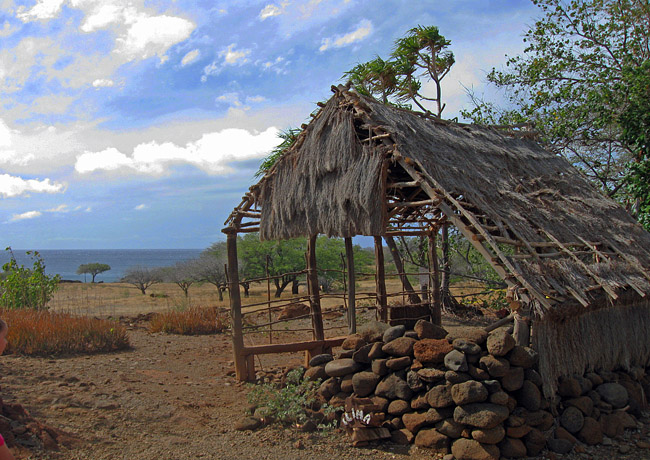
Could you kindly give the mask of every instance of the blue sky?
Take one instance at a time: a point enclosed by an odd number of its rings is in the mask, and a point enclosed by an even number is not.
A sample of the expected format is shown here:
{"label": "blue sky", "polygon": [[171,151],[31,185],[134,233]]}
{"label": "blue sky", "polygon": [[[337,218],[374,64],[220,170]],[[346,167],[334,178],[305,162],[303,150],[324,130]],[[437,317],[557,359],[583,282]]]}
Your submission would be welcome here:
{"label": "blue sky", "polygon": [[254,180],[253,176],[262,159],[277,142],[277,131],[306,121],[316,102],[330,97],[330,85],[339,83],[343,73],[358,63],[389,54],[394,40],[416,25],[436,25],[449,41],[457,63],[442,85],[448,119],[469,103],[463,86],[497,97],[485,83],[485,73],[523,49],[522,35],[538,13],[529,0],[389,1],[335,0],[271,1],[159,0],[0,0],[0,230],[2,244],[24,249],[109,248],[202,248],[222,238],[222,223]]}

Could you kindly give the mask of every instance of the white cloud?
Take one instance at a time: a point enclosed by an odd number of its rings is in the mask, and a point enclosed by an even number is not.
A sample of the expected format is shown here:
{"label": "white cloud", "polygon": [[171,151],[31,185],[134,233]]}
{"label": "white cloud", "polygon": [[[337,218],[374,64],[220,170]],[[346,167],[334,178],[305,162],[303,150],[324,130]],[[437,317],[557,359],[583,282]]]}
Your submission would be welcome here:
{"label": "white cloud", "polygon": [[38,20],[50,19],[56,17],[60,11],[65,0],[38,0],[34,6],[26,12],[24,7],[19,7],[17,11],[17,17],[24,22],[28,22]]}
{"label": "white cloud", "polygon": [[120,6],[113,4],[106,4],[101,6],[86,17],[86,19],[80,28],[84,32],[92,32],[96,30],[104,28],[110,24],[114,23],[120,20],[124,11]]}
{"label": "white cloud", "polygon": [[192,165],[210,174],[226,174],[233,171],[229,163],[264,157],[278,143],[277,128],[271,127],[262,132],[252,133],[245,129],[231,128],[205,134],[199,139],[182,146],[169,142],[160,143],[153,141],[136,145],[130,157],[114,148],[109,148],[99,152],[86,152],[78,157],[75,168],[78,173],[83,174],[99,171],[120,171],[154,175],[163,175],[173,164],[187,164]]}
{"label": "white cloud", "polygon": [[357,28],[353,31],[343,35],[339,35],[323,39],[321,47],[318,49],[322,52],[330,48],[339,48],[353,44],[364,39],[370,35],[373,29],[372,23],[368,20],[364,19],[359,24]]}
{"label": "white cloud", "polygon": [[13,214],[9,221],[9,222],[13,222],[23,220],[31,219],[39,217],[43,214],[42,213],[38,211],[30,211],[20,214]]}
{"label": "white cloud", "polygon": [[277,16],[281,14],[282,14],[282,10],[277,6],[273,4],[268,4],[261,10],[259,16],[260,20],[264,20],[270,17]]}
{"label": "white cloud", "polygon": [[105,87],[110,87],[114,86],[114,81],[109,79],[97,79],[92,82],[92,86],[96,88]]}
{"label": "white cloud", "polygon": [[47,178],[42,180],[32,179],[26,180],[20,177],[14,176],[7,174],[0,174],[0,197],[8,198],[33,193],[59,193],[65,191],[65,184],[61,183],[52,182]]}
{"label": "white cloud", "polygon": [[5,20],[0,29],[0,38],[4,38],[10,36],[15,30],[8,21]]}
{"label": "white cloud", "polygon": [[136,206],[135,206],[134,210],[140,211],[141,210],[147,209],[149,207],[145,204],[140,204]]}
{"label": "white cloud", "polygon": [[[46,212],[55,213],[65,213],[69,211],[70,210],[68,205],[66,204],[62,204],[54,208],[47,209]],[[74,209],[77,211],[78,207]]]}
{"label": "white cloud", "polygon": [[236,43],[231,43],[226,49],[222,50],[219,54],[220,57],[224,57],[224,63],[231,65],[239,64],[240,65],[245,63],[248,61],[247,57],[252,50],[248,49],[235,50]]}
{"label": "white cloud", "polygon": [[184,67],[188,65],[197,60],[200,56],[200,52],[198,49],[194,49],[186,54],[182,59],[181,62],[181,66]]}
{"label": "white cloud", "polygon": [[266,98],[260,95],[256,95],[258,96],[247,96],[246,98],[246,102],[249,103],[256,103],[263,102],[267,99]]}
{"label": "white cloud", "polygon": [[165,53],[171,46],[187,39],[195,28],[195,24],[183,18],[164,15],[156,16],[140,15],[129,28],[125,37],[121,37],[116,40],[118,46],[117,51],[126,56],[130,60],[137,59],[144,59],[156,55],[163,61],[167,59]]}
{"label": "white cloud", "polygon": [[226,48],[222,49],[218,55],[220,57],[224,60],[220,63],[214,61],[210,64],[204,67],[203,74],[201,78],[201,82],[206,82],[208,77],[218,75],[222,71],[224,66],[229,65],[233,66],[236,65],[242,65],[248,62],[247,56],[251,54],[251,49],[245,49],[235,50],[236,44],[232,43]]}

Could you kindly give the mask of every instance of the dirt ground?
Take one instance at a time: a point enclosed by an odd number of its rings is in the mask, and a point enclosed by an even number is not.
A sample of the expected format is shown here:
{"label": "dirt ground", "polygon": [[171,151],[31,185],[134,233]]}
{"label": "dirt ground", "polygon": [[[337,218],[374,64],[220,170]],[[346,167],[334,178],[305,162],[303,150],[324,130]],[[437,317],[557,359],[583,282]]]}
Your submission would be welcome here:
{"label": "dirt ground", "polygon": [[[368,455],[378,459],[406,458],[409,449],[395,446],[361,450],[350,447],[347,438],[336,430],[323,434],[309,434],[273,426],[253,432],[234,431],[234,423],[243,416],[248,388],[227,374],[233,369],[229,335],[191,336],[152,334],[139,326],[129,331],[134,350],[109,354],[52,359],[14,356],[2,356],[1,367],[0,393],[5,402],[22,404],[38,420],[80,438],[71,449],[63,447],[59,452],[22,449],[16,452],[18,458],[28,459],[233,459],[299,459],[308,456],[314,460],[337,458],[354,459]],[[302,355],[262,356],[262,368],[266,371],[279,371],[302,363]],[[432,458],[424,451],[421,458]]]}

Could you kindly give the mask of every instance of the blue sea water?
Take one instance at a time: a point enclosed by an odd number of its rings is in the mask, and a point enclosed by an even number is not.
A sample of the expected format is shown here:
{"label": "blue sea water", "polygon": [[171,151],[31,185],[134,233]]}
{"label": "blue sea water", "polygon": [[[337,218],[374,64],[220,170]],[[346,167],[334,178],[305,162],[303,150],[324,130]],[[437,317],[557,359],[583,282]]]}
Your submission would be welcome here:
{"label": "blue sea water", "polygon": [[[104,250],[38,250],[46,265],[46,273],[52,275],[59,274],[62,279],[84,281],[84,275],[77,275],[76,271],[80,264],[97,263],[109,264],[111,270],[97,275],[95,281],[114,282],[119,280],[128,268],[136,266],[142,266],[151,268],[174,265],[175,263],[198,258],[203,249],[134,249],[122,250],[106,249]],[[18,263],[31,268],[33,264],[33,260],[25,254],[25,250],[14,250],[14,254]],[[6,251],[0,251],[0,266],[10,260],[10,254]],[[91,277],[86,274],[86,281],[90,281]]]}

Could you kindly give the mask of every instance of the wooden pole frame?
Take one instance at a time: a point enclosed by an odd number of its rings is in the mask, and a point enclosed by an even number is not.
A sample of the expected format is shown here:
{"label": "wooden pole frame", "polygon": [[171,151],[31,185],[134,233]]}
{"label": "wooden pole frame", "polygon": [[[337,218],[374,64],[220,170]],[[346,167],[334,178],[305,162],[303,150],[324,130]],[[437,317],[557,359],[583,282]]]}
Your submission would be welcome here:
{"label": "wooden pole frame", "polygon": [[346,257],[348,293],[348,330],[349,334],[356,334],[356,289],[355,282],[356,284],[353,244],[352,243],[352,237],[346,237],[344,240],[345,245]]}
{"label": "wooden pole frame", "polygon": [[379,320],[383,322],[387,322],[388,318],[387,297],[385,279],[385,273],[384,258],[382,238],[381,236],[374,236],[375,250],[376,274],[376,283],[377,305],[379,313]]}
{"label": "wooden pole frame", "polygon": [[316,257],[316,243],[317,235],[311,235],[308,240],[306,261],[307,261],[308,282],[310,286],[310,304],[312,319],[312,323],[314,334],[314,340],[320,341],[324,341],[324,332],[321,308],[319,292],[319,288]]}
{"label": "wooden pole frame", "polygon": [[239,285],[238,263],[237,252],[237,236],[236,232],[228,232],[227,237],[228,282],[229,286],[232,329],[233,350],[236,376],[237,380],[250,380],[246,356],[242,353],[244,348],[241,309],[241,299]]}

